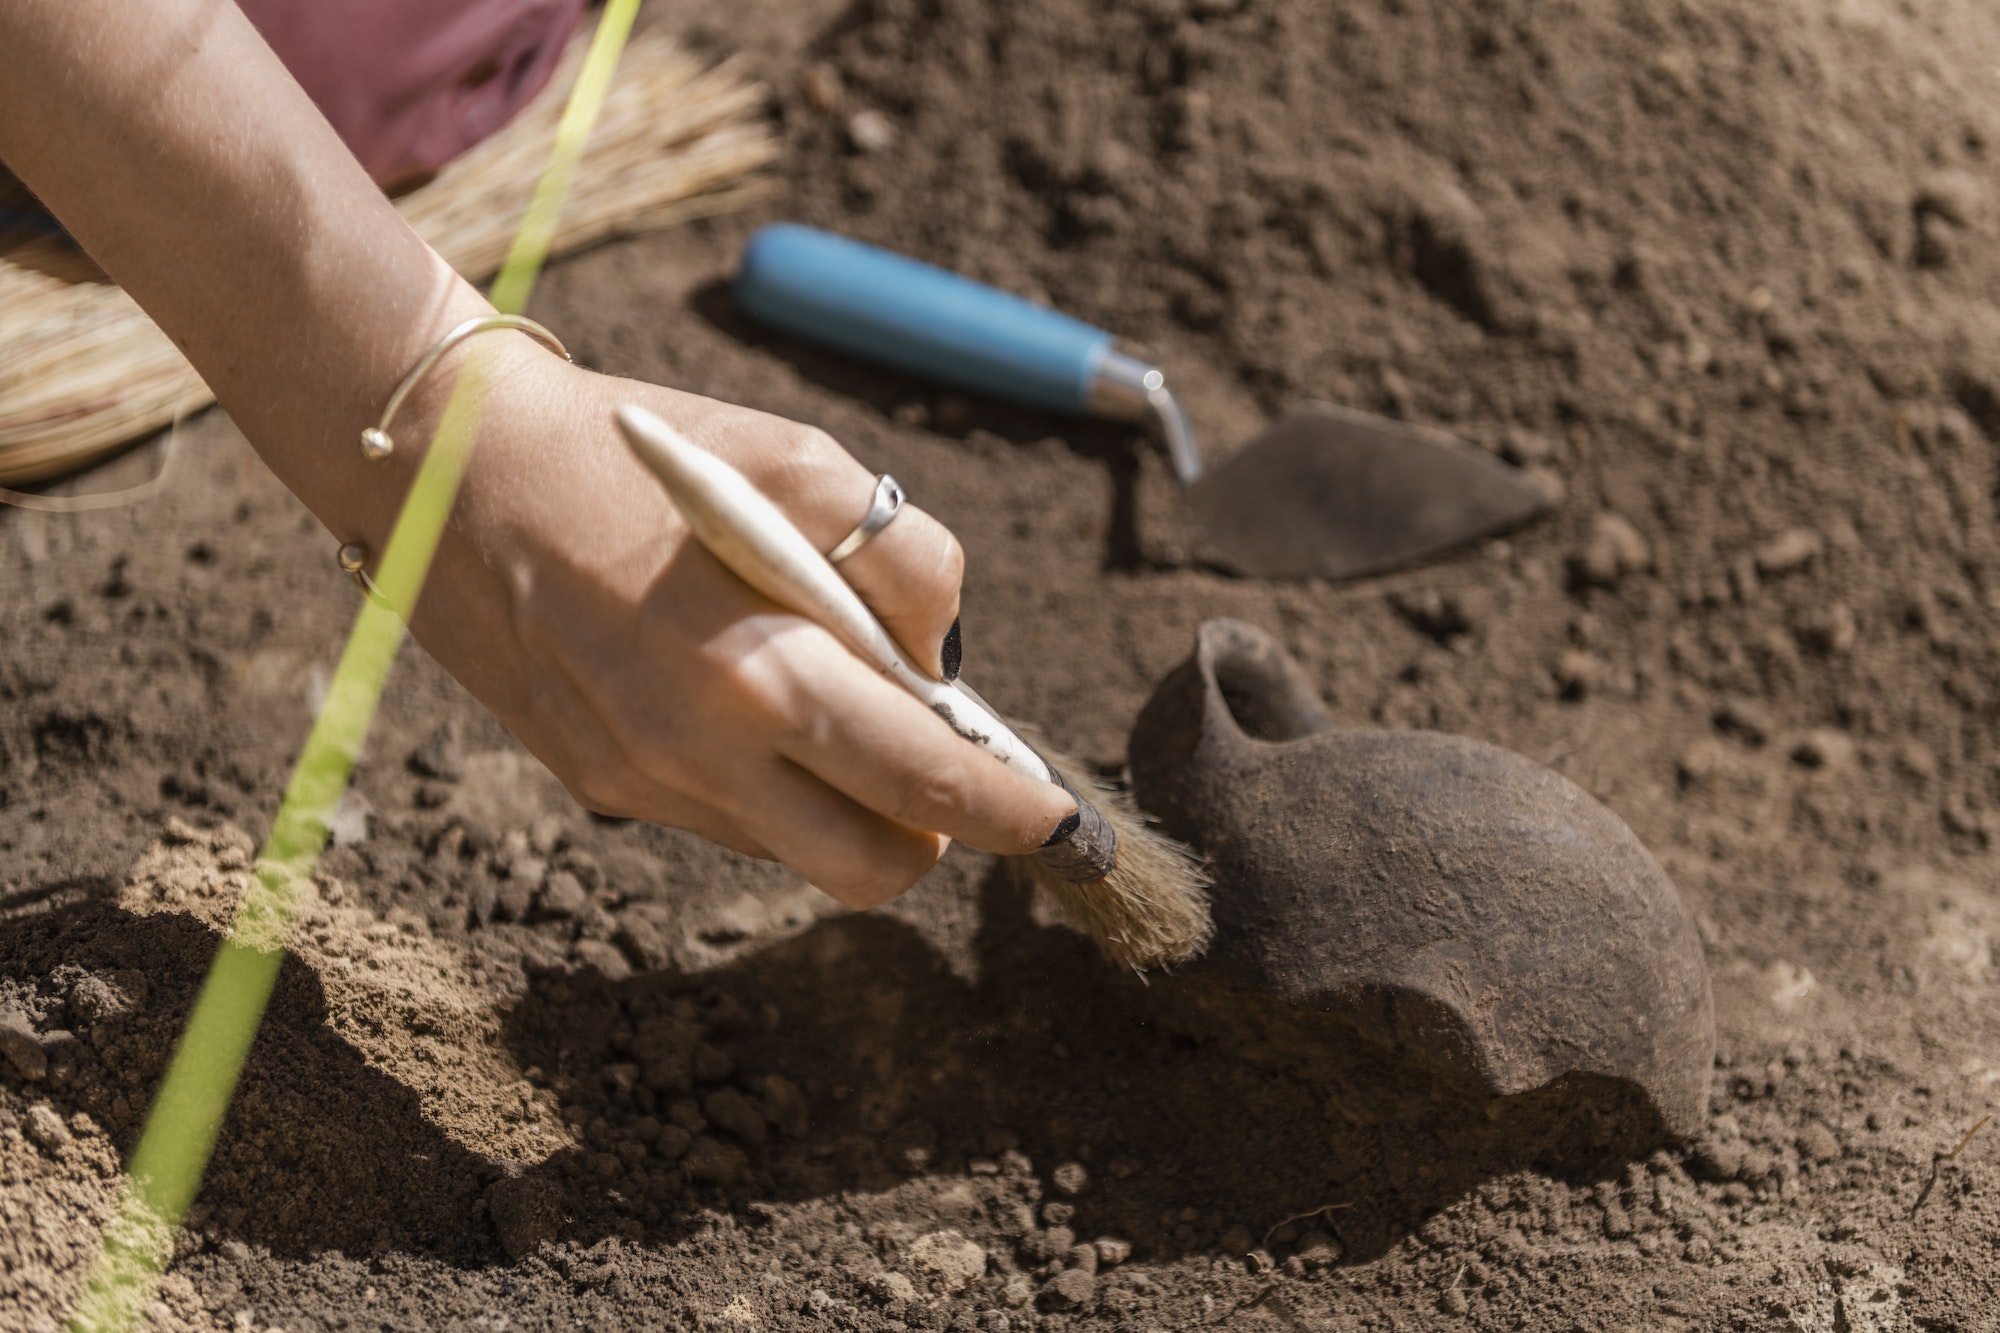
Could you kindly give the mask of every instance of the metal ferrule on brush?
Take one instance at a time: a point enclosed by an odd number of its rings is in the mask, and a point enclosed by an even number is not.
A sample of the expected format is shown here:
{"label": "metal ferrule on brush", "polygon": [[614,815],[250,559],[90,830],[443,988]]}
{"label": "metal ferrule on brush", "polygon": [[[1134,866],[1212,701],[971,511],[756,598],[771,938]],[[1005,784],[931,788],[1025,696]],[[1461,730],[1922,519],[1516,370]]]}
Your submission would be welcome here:
{"label": "metal ferrule on brush", "polygon": [[1050,764],[1050,778],[1077,802],[1077,810],[1062,821],[1050,838],[1035,854],[1058,877],[1070,883],[1083,883],[1103,879],[1115,868],[1118,851],[1116,833],[1099,811],[1087,800]]}

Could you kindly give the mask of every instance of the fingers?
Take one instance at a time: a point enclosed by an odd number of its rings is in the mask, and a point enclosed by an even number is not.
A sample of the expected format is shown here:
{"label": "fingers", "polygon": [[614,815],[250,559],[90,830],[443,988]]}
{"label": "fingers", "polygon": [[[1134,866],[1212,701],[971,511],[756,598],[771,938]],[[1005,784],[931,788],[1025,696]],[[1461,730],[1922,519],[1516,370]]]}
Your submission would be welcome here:
{"label": "fingers", "polygon": [[783,860],[762,841],[748,834],[740,823],[708,803],[631,776],[607,785],[600,775],[562,778],[566,790],[581,807],[609,818],[636,819],[681,829],[744,855],[767,861]]}
{"label": "fingers", "polygon": [[772,854],[815,886],[851,909],[869,909],[893,899],[923,876],[943,854],[950,840],[937,834],[901,826],[870,811],[789,762],[769,755],[729,775],[729,786],[748,803],[733,814]]}
{"label": "fingers", "polygon": [[[823,430],[773,416],[737,410],[718,415],[712,402],[649,387],[654,407],[698,443],[736,466],[797,525],[802,534],[822,552],[829,551],[860,524],[871,504],[877,478]],[[965,557],[954,535],[931,515],[906,502],[895,518],[838,568],[916,664],[935,675],[942,671],[942,646],[957,617]]]}
{"label": "fingers", "polygon": [[[548,669],[567,689],[551,680],[538,696],[532,716],[507,719],[509,728],[559,779],[573,800],[585,809],[612,818],[640,819],[689,831],[745,855],[766,860],[780,859],[762,842],[712,803],[652,780],[631,758],[590,698],[558,663],[551,662]],[[614,755],[619,762],[605,762]]]}
{"label": "fingers", "polygon": [[808,646],[820,660],[797,670],[798,689],[788,708],[798,721],[778,740],[779,752],[870,811],[906,828],[932,830],[986,851],[1012,856],[1035,851],[1074,809],[1074,800],[1054,785],[1019,775],[957,734],[917,700],[830,641]]}
{"label": "fingers", "polygon": [[[589,475],[585,490],[606,500],[584,519],[572,499],[553,517],[529,505],[534,522],[559,524],[567,535],[527,578],[515,580],[514,633],[532,642],[587,716],[565,718],[526,700],[517,733],[541,732],[551,765],[589,808],[686,827],[738,850],[779,860],[849,907],[871,907],[900,893],[933,866],[952,837],[1000,854],[1033,851],[1072,810],[1072,800],[1053,786],[1011,773],[857,658],[825,631],[762,601],[694,544],[676,540],[653,506],[610,500],[626,479]],[[644,386],[605,387],[618,401],[642,396],[702,445],[736,465],[824,552],[850,532],[868,510],[876,478],[821,431]],[[909,505],[839,568],[918,666],[942,673],[965,559],[955,538],[929,514]]]}
{"label": "fingers", "polygon": [[[798,685],[801,674],[835,668],[872,675],[826,632],[761,600],[698,549],[656,588],[662,614],[649,622],[659,633],[637,643],[616,635],[599,642],[585,630],[551,639],[562,655],[555,670],[572,688],[550,690],[538,702],[535,727],[518,730],[557,738],[546,758],[586,808],[681,827],[745,853],[783,862],[838,901],[855,909],[876,906],[902,892],[936,864],[949,839],[884,818],[801,769],[779,751],[777,740],[810,724],[812,705]],[[643,664],[642,678],[626,673]]]}
{"label": "fingers", "polygon": [[944,644],[958,618],[964,555],[953,534],[925,511],[906,503],[892,522],[838,566],[839,571],[917,664],[936,677],[944,672]]}

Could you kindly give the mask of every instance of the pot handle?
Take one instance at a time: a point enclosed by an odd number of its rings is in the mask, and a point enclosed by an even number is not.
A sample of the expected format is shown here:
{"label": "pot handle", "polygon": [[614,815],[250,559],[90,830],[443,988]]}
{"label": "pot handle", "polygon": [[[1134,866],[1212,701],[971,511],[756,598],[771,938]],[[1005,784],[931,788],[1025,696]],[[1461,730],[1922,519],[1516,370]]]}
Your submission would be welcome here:
{"label": "pot handle", "polygon": [[1295,741],[1333,728],[1335,722],[1305,672],[1273,636],[1244,622],[1216,618],[1201,625],[1193,654],[1162,681],[1136,721],[1129,745],[1129,760],[1136,798],[1174,831],[1203,782],[1183,780],[1205,772],[1213,777],[1254,764],[1260,746]]}
{"label": "pot handle", "polygon": [[1233,730],[1238,737],[1253,741],[1281,744],[1333,728],[1334,720],[1306,673],[1275,637],[1247,623],[1230,619],[1206,621],[1199,632],[1194,661],[1206,687],[1204,706],[1211,719],[1210,731]]}

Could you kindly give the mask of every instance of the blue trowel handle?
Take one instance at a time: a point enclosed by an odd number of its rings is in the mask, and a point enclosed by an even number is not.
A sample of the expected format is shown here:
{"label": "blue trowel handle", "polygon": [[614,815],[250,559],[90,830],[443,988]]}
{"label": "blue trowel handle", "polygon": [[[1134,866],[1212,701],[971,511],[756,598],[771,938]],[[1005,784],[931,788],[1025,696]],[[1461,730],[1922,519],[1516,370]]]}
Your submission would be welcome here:
{"label": "blue trowel handle", "polygon": [[1111,335],[1068,316],[950,272],[857,241],[796,224],[774,224],[757,231],[746,248],[734,289],[739,305],[758,320],[858,356],[990,394],[1061,411],[1081,413],[1091,404],[1092,383],[1112,343]]}

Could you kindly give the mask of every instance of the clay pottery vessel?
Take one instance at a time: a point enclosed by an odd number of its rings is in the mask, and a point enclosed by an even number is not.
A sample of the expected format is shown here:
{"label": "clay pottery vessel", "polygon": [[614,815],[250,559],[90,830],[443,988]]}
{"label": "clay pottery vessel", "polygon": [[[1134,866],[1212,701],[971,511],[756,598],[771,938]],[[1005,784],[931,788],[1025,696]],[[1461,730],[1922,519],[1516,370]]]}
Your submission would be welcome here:
{"label": "clay pottery vessel", "polygon": [[1641,1091],[1670,1135],[1691,1136],[1704,1122],[1714,1046],[1713,1008],[1707,968],[1693,918],[1663,870],[1619,817],[1553,770],[1497,746],[1459,736],[1419,731],[1339,730],[1300,668],[1269,635],[1240,622],[1216,619],[1201,626],[1193,655],[1164,679],[1138,719],[1129,747],[1135,797],[1167,830],[1209,858],[1214,878],[1215,942],[1200,964],[1296,1006],[1339,1015],[1375,1042],[1500,1097],[1525,1092],[1574,1074],[1614,1079]]}

